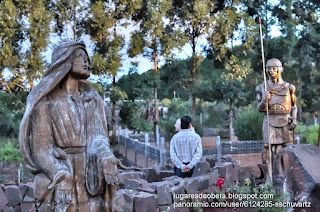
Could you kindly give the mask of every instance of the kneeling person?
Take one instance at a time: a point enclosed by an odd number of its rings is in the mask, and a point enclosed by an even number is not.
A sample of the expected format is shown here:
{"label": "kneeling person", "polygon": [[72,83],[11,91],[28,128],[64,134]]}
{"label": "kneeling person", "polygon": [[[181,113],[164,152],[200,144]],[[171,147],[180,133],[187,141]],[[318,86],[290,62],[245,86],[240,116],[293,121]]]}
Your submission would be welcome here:
{"label": "kneeling person", "polygon": [[170,156],[172,161],[174,165],[174,170],[176,175],[180,177],[191,177],[196,164],[200,159],[202,155],[202,149],[201,138],[192,128],[191,121],[192,121],[191,117],[187,116],[183,116],[181,119],[181,130],[176,134],[172,138],[170,144]]}

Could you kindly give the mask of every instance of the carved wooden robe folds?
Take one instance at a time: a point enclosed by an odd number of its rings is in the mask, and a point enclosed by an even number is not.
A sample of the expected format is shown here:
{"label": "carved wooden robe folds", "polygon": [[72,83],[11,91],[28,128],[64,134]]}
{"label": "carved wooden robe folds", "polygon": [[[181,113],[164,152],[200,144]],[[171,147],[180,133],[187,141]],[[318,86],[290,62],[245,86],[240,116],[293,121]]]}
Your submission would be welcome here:
{"label": "carved wooden robe folds", "polygon": [[[83,63],[89,66],[87,53],[84,45],[78,42],[68,42],[60,45],[53,51],[52,64],[42,80],[29,94],[27,102],[27,108],[20,127],[20,143],[21,151],[31,171],[35,174],[35,197],[37,201],[38,211],[108,211],[111,207],[110,203],[115,190],[114,185],[106,183],[104,163],[108,158],[115,157],[110,150],[104,109],[102,99],[85,78],[72,77],[78,88],[74,94],[65,91],[65,83],[71,78],[70,71],[74,65],[74,54],[79,49],[83,50],[79,57],[85,55]],[[117,168],[110,164],[115,170]]]}

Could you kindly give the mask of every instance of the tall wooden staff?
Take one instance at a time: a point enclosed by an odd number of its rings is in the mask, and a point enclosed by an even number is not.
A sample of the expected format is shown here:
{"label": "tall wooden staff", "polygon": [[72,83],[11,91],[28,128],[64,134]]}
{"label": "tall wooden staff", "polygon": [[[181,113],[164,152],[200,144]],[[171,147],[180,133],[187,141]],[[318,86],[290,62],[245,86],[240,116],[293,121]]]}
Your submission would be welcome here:
{"label": "tall wooden staff", "polygon": [[[272,184],[272,154],[271,150],[270,135],[269,115],[268,106],[268,101],[266,104],[266,111],[268,131],[268,140],[269,152],[269,156],[270,166],[268,166],[269,177]],[[262,55],[263,71],[265,92],[267,93],[267,84],[265,68],[264,48],[263,45],[262,27],[260,15],[259,17],[260,32],[261,48]]]}

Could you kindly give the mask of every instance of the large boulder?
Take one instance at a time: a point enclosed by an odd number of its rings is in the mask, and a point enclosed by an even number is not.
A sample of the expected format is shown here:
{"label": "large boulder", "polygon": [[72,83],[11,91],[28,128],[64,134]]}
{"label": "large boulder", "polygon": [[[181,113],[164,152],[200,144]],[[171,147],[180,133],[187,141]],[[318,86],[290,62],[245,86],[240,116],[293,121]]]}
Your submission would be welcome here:
{"label": "large boulder", "polygon": [[123,172],[119,173],[121,181],[125,184],[128,179],[140,179],[141,177],[140,173],[135,172],[131,171],[133,172]]}
{"label": "large boulder", "polygon": [[117,190],[116,195],[112,202],[113,208],[112,206],[112,211],[115,212],[122,212],[133,211],[133,197],[134,191],[126,189],[122,189],[118,191]]}
{"label": "large boulder", "polygon": [[218,171],[219,176],[225,178],[226,178],[228,170],[229,169],[233,168],[233,164],[230,162],[219,162],[221,161],[217,162],[214,168],[212,169],[215,170],[217,169]]}
{"label": "large boulder", "polygon": [[138,190],[136,189],[141,188],[145,185],[148,185],[148,182],[146,180],[142,179],[128,179],[125,184],[125,189]]}
{"label": "large boulder", "polygon": [[320,211],[320,201],[319,203],[320,195],[320,150],[318,147],[311,145],[292,145],[285,148],[278,153],[274,166],[273,177],[274,175],[274,182],[278,183],[278,186],[281,187],[287,188],[288,192],[293,196],[291,196],[294,201],[304,201],[311,202],[312,208],[315,211]]}
{"label": "large boulder", "polygon": [[0,188],[0,211],[2,211],[8,203],[8,199],[4,193],[1,187]]}
{"label": "large boulder", "polygon": [[254,170],[253,171],[252,167],[246,166],[242,167],[241,166],[238,170],[239,183],[241,187],[242,186],[246,184],[244,183],[248,180],[251,180],[249,181],[253,182],[255,181],[255,177]]}
{"label": "large boulder", "polygon": [[157,196],[157,195],[144,192],[133,193],[133,197],[134,205],[133,203],[134,208],[133,212],[156,212],[158,207]]}
{"label": "large boulder", "polygon": [[156,182],[160,181],[159,170],[153,169],[155,168],[149,168],[151,169],[147,169],[145,170],[146,174],[146,179],[148,183]]}
{"label": "large boulder", "polygon": [[192,177],[196,177],[201,176],[205,174],[210,172],[210,164],[206,161],[201,161],[197,163],[195,167],[193,172]]}
{"label": "large boulder", "polygon": [[[217,162],[215,168],[214,166],[213,170],[218,170],[218,175],[223,178],[228,182],[234,184],[240,180],[240,176],[239,171],[241,168],[240,166],[234,163],[230,162],[231,159],[230,158],[229,162]],[[228,156],[227,158],[229,158]]]}
{"label": "large boulder", "polygon": [[206,176],[202,176],[198,178],[198,190],[200,190],[200,191],[208,188],[209,186],[209,177],[207,174]]}
{"label": "large boulder", "polygon": [[12,185],[5,187],[5,193],[8,199],[8,206],[11,207],[15,206],[21,203],[22,201],[22,193],[20,188],[16,185]]}
{"label": "large boulder", "polygon": [[20,190],[21,188],[22,197],[24,197],[27,193],[31,186],[30,184],[22,183],[20,185],[19,183]]}
{"label": "large boulder", "polygon": [[161,181],[165,178],[170,177],[175,175],[175,174],[173,170],[161,170],[159,173],[159,180]]}
{"label": "large boulder", "polygon": [[217,158],[212,156],[210,157],[206,157],[205,159],[209,164],[212,169],[214,167],[216,162],[217,162]]}
{"label": "large boulder", "polygon": [[209,186],[210,186],[214,185],[218,178],[219,178],[219,174],[217,169],[215,170],[214,171],[209,173],[208,175],[209,177],[208,176],[209,182]]}
{"label": "large boulder", "polygon": [[29,188],[25,194],[24,196],[23,194],[23,202],[28,203],[35,202],[34,193],[34,189],[31,184],[28,184]]}
{"label": "large boulder", "polygon": [[190,194],[194,194],[199,192],[199,188],[198,190],[199,185],[198,178],[185,178],[185,186],[184,184],[186,192],[186,193]]}
{"label": "large boulder", "polygon": [[[170,188],[171,194],[173,197],[174,195],[175,194],[185,194],[185,190],[184,183],[186,181],[182,180],[180,183]],[[175,201],[175,198],[172,199]]]}
{"label": "large boulder", "polygon": [[158,182],[150,183],[150,186],[156,190],[158,200],[158,204],[161,205],[168,205],[172,204],[172,198],[170,192],[170,188],[174,185],[170,182],[166,181],[161,181],[163,182]]}
{"label": "large boulder", "polygon": [[33,202],[27,202],[29,203],[22,202],[20,208],[21,206],[21,212],[25,212],[23,211],[30,212],[36,212],[36,210],[35,203]]}

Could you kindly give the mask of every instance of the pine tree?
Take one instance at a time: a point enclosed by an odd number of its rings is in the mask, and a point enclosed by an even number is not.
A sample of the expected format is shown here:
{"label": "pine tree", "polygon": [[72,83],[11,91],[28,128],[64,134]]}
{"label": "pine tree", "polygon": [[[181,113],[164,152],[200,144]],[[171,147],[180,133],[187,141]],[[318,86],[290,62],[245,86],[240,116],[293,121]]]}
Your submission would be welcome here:
{"label": "pine tree", "polygon": [[116,102],[125,97],[119,89],[115,87],[116,81],[116,77],[122,64],[121,62],[123,54],[120,52],[124,46],[124,37],[118,32],[121,25],[121,20],[129,17],[129,14],[131,5],[127,5],[124,3],[131,3],[131,1],[126,2],[120,1],[114,1],[107,3],[100,1],[92,1],[91,10],[92,17],[86,20],[84,24],[87,32],[91,35],[91,40],[95,42],[95,52],[92,58],[92,68],[94,74],[102,76],[108,76],[112,78],[112,83],[111,96],[116,98],[112,98],[112,112],[111,123],[112,131],[111,144],[115,144],[116,140],[116,122],[115,118]]}
{"label": "pine tree", "polygon": [[47,66],[46,62],[42,54],[47,48],[49,43],[50,27],[50,23],[52,19],[51,13],[45,8],[45,0],[37,0],[35,1],[26,1],[25,4],[26,12],[28,19],[26,24],[25,22],[25,40],[27,41],[29,49],[27,50],[26,55],[24,59],[24,66],[27,83],[29,85],[29,89],[32,90],[34,86],[34,80],[41,78],[43,73]]}
{"label": "pine tree", "polygon": [[[48,10],[50,10],[53,14],[55,24],[54,29],[58,36],[64,39],[71,40],[68,36],[68,29],[71,28],[72,30],[73,36],[72,38],[74,41],[79,40],[83,32],[82,20],[84,19],[85,14],[88,15],[88,2],[84,0],[63,0],[57,1],[51,0],[47,0],[46,6]],[[67,35],[67,38],[64,36]]]}
{"label": "pine tree", "polygon": [[[19,72],[20,62],[21,57],[20,52],[21,47],[19,44],[21,41],[21,26],[18,21],[19,21],[19,12],[16,6],[12,0],[5,0],[0,2],[0,66],[1,71],[0,74],[0,82],[6,91],[10,93],[23,89],[23,80],[22,76]],[[9,70],[13,75],[9,80],[5,80],[2,75],[2,71]]]}
{"label": "pine tree", "polygon": [[[228,41],[233,39],[234,33],[240,26],[242,18],[244,18],[245,25],[250,28],[252,24],[252,20],[248,17],[244,17],[245,13],[241,10],[240,1],[236,1],[230,0],[226,1],[214,0],[189,0],[185,1],[177,0],[173,0],[173,8],[170,13],[171,15],[171,24],[179,26],[178,30],[182,31],[188,44],[191,46],[192,51],[192,55],[190,59],[190,64],[189,68],[191,76],[191,86],[192,108],[193,114],[195,114],[196,108],[196,81],[198,76],[199,68],[204,57],[202,56],[209,50],[205,43],[209,43],[209,47],[215,56],[217,60],[221,61],[226,54]],[[251,36],[244,35],[244,47],[250,50],[253,42]],[[247,35],[251,35],[248,32]]]}
{"label": "pine tree", "polygon": [[149,59],[153,61],[154,67],[154,113],[153,117],[154,127],[154,135],[156,141],[156,130],[158,123],[159,119],[158,102],[158,86],[159,74],[158,61],[160,56],[168,57],[171,53],[173,49],[181,47],[183,42],[183,38],[179,32],[174,30],[167,24],[165,22],[168,13],[172,6],[172,2],[169,0],[155,0],[149,1],[143,0],[141,6],[138,10],[133,13],[132,19],[139,25],[139,29],[132,34],[129,48],[128,52],[130,57],[134,57],[140,54],[146,55]]}

